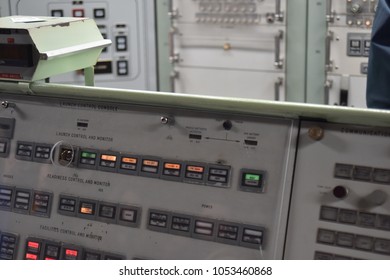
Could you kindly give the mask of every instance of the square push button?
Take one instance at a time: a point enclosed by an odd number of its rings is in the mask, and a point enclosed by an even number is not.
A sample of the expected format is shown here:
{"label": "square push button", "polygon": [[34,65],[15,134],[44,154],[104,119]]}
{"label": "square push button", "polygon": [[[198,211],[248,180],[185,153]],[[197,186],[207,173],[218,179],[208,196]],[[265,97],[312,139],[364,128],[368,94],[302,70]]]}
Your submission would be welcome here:
{"label": "square push button", "polygon": [[265,171],[243,169],[240,173],[240,188],[242,191],[255,192],[260,193],[264,191]]}
{"label": "square push button", "polygon": [[88,219],[95,219],[96,215],[97,203],[97,201],[82,199],[80,199],[78,209],[78,217]]}
{"label": "square push button", "polygon": [[75,197],[63,195],[60,195],[59,200],[59,205],[58,212],[63,215],[70,216],[75,216],[77,211],[76,212],[77,207],[78,199]]}
{"label": "square push button", "polygon": [[93,10],[94,18],[97,19],[104,19],[106,15],[105,9],[103,8],[97,8]]}
{"label": "square push button", "polygon": [[138,227],[140,222],[140,220],[141,208],[135,206],[123,205],[119,205],[119,209],[118,224],[131,227]]}
{"label": "square push button", "polygon": [[150,209],[149,212],[148,229],[149,229],[162,232],[167,232],[169,227],[168,228],[170,217],[170,213],[163,211]]}
{"label": "square push button", "polygon": [[84,9],[73,9],[72,12],[73,17],[83,17],[85,16],[85,12]]}
{"label": "square push button", "polygon": [[204,184],[205,174],[206,169],[205,165],[197,163],[187,163],[185,168],[184,181],[190,183],[200,184]]}
{"label": "square push button", "polygon": [[168,180],[179,181],[183,180],[182,179],[182,173],[183,163],[179,162],[169,161],[165,161],[163,164],[163,168],[161,176],[161,178]]}
{"label": "square push button", "polygon": [[124,174],[137,175],[138,172],[139,158],[138,156],[128,155],[122,155],[120,159],[120,162],[118,172]]}
{"label": "square push button", "polygon": [[97,219],[104,222],[109,223],[116,223],[117,209],[118,209],[116,204],[109,203],[105,202],[99,202],[98,209],[98,215]]}

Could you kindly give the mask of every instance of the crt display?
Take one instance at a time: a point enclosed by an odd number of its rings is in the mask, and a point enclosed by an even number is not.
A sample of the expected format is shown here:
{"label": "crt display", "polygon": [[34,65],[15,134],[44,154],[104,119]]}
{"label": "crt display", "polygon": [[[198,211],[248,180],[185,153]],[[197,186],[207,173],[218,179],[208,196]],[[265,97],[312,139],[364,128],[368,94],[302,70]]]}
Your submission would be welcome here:
{"label": "crt display", "polygon": [[0,66],[5,66],[26,67],[30,67],[33,65],[32,50],[32,44],[0,44]]}

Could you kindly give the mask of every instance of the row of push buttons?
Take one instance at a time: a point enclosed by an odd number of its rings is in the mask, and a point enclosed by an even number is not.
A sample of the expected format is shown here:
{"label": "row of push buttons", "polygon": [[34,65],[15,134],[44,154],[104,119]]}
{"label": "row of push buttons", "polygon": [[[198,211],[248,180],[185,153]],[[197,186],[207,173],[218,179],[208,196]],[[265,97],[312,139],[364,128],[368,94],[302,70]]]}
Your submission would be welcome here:
{"label": "row of push buttons", "polygon": [[248,225],[237,223],[194,216],[165,211],[154,209],[150,209],[148,215],[148,229],[155,231],[184,236],[193,238],[239,246],[256,249],[260,249],[263,244],[265,228],[258,226]]}
{"label": "row of push buttons", "polygon": [[319,229],[317,235],[317,242],[323,244],[330,245],[334,245],[340,247],[361,250],[374,253],[381,254],[390,255],[390,239],[375,238],[370,236],[356,235],[351,233],[341,232],[337,232],[332,230],[324,229]]}
{"label": "row of push buttons", "polygon": [[[96,169],[102,171],[141,176],[188,183],[206,185],[216,187],[228,187],[230,178],[231,167],[226,165],[211,164],[187,161],[168,160],[152,156],[140,156],[110,151],[102,151],[91,149],[65,146],[61,146],[59,153],[59,163],[65,166],[71,166],[88,169]],[[51,163],[52,146],[48,144],[43,144],[18,141],[17,148],[16,158],[20,160],[34,161],[44,163]],[[241,169],[240,174],[239,189],[243,191],[254,192],[263,192],[266,172],[261,170]]]}
{"label": "row of push buttons", "polygon": [[322,206],[320,212],[320,219],[326,221],[359,226],[367,228],[390,231],[390,215],[385,215],[373,213],[363,212],[359,212],[355,210],[345,209],[341,209],[333,207],[326,206]]}
{"label": "row of push buttons", "polygon": [[[97,8],[93,9],[93,15],[95,19],[105,19],[106,17],[106,12],[105,8]],[[86,10],[83,8],[74,8],[76,9],[72,9],[71,14],[74,17],[86,17]],[[64,17],[65,15],[65,11],[61,9],[52,9],[50,13],[52,17]]]}
{"label": "row of push buttons", "polygon": [[16,235],[4,232],[0,232],[0,260],[10,260],[15,259],[16,255],[17,246],[18,240],[18,236]]}
{"label": "row of push buttons", "polygon": [[44,217],[50,217],[51,206],[52,200],[52,193],[34,190],[23,189],[7,186],[0,186],[0,210],[11,211],[23,214],[27,214]]}
{"label": "row of push buttons", "polygon": [[[60,146],[59,161],[65,161],[64,165],[72,165],[76,167],[88,169],[95,169],[103,171],[157,178],[174,181],[181,181],[193,184],[204,184],[217,187],[227,187],[229,182],[230,172],[230,166],[178,161],[174,160],[166,160],[151,156],[138,156],[110,151],[100,151],[91,149],[73,148],[72,149],[66,146]],[[16,158],[20,160],[33,161],[44,163],[51,163],[51,151],[52,145],[18,141],[17,145]]]}
{"label": "row of push buttons", "polygon": [[117,224],[132,227],[138,227],[140,222],[141,208],[134,206],[116,204],[84,198],[80,198],[67,195],[60,195],[59,199],[58,214],[69,216],[74,216],[85,219],[102,221],[103,222]]}
{"label": "row of push buttons", "polygon": [[334,176],[337,178],[361,181],[370,182],[382,184],[390,184],[390,170],[388,169],[376,168],[364,166],[355,166],[350,164],[346,164],[336,163],[334,172]]}
{"label": "row of push buttons", "polygon": [[[230,166],[207,164],[203,163],[187,162],[172,160],[167,160],[151,156],[139,156],[126,154],[110,151],[101,151],[89,149],[79,149],[78,156],[75,156],[73,164],[81,168],[94,169],[111,172],[148,177],[157,178],[174,181],[181,181],[194,184],[204,184],[219,187],[227,187],[229,181],[230,171]],[[69,148],[61,147],[61,155]]]}
{"label": "row of push buttons", "polygon": [[119,255],[106,253],[98,251],[92,250],[87,249],[80,246],[54,241],[31,237],[26,240],[24,259],[29,260],[78,260],[82,259],[87,260],[117,260],[124,259],[124,257]]}

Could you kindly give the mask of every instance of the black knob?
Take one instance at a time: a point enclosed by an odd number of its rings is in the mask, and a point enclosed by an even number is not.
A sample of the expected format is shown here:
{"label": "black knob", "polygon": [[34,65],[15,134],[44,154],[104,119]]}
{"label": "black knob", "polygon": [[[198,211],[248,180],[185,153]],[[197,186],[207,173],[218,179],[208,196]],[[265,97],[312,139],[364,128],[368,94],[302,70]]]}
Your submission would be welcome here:
{"label": "black knob", "polygon": [[334,187],[333,191],[333,195],[337,198],[341,199],[345,198],[348,194],[348,189],[346,187],[342,186],[337,186],[335,187]]}
{"label": "black knob", "polygon": [[226,120],[223,124],[224,129],[228,131],[231,130],[231,129],[233,126],[232,122],[230,120]]}

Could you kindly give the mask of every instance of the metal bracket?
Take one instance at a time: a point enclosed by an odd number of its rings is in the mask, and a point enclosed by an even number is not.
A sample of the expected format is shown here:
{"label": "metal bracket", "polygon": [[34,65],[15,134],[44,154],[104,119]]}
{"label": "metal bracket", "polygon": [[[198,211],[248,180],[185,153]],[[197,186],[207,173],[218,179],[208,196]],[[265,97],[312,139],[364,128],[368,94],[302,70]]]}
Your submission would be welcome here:
{"label": "metal bracket", "polygon": [[282,30],[279,30],[277,34],[275,36],[275,59],[274,66],[278,69],[282,69],[284,64],[283,61],[283,60],[281,57],[281,41],[283,38],[284,33],[283,32]]}
{"label": "metal bracket", "polygon": [[331,42],[332,42],[334,38],[334,34],[332,31],[328,31],[328,33],[326,37],[326,41],[325,60],[325,67],[326,71],[330,72],[333,71],[333,62],[331,59]]}

